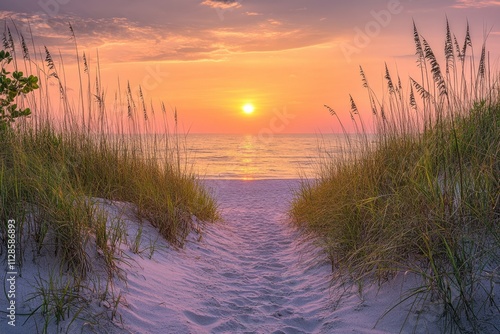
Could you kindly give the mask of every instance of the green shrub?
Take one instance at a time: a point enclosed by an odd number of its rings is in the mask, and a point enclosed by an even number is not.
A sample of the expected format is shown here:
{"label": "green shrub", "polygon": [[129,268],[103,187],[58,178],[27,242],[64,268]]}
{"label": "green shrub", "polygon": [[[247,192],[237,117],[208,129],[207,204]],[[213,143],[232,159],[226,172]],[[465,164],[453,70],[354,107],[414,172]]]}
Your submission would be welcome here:
{"label": "green shrub", "polygon": [[14,122],[16,118],[29,116],[31,112],[30,108],[25,108],[19,107],[17,103],[15,103],[17,97],[23,94],[27,94],[38,88],[38,77],[31,75],[25,78],[23,72],[18,71],[10,72],[7,71],[6,66],[11,63],[13,59],[12,55],[4,50],[0,50],[0,63],[2,68],[0,74],[0,131],[4,131]]}

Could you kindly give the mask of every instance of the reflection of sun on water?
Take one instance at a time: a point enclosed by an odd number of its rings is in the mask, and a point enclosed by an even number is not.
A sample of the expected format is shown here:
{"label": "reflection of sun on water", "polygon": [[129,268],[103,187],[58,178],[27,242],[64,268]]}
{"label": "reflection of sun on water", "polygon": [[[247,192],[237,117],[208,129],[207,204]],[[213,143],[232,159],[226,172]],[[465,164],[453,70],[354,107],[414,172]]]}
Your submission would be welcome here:
{"label": "reflection of sun on water", "polygon": [[240,144],[240,147],[245,153],[250,154],[250,153],[253,155],[255,149],[254,146],[254,139],[252,135],[246,135],[242,144]]}
{"label": "reflection of sun on water", "polygon": [[246,135],[244,140],[239,147],[238,161],[239,159],[237,170],[242,175],[244,180],[251,180],[255,178],[252,176],[259,172],[258,163],[254,160],[259,158],[256,151],[257,148],[254,141],[256,139],[251,135]]}

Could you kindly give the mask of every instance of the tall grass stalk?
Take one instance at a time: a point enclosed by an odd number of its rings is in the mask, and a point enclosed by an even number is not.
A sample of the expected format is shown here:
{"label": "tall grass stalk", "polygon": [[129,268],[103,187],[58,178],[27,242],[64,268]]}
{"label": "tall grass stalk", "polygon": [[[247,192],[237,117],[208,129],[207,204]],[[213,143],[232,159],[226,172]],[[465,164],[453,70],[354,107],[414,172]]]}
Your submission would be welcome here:
{"label": "tall grass stalk", "polygon": [[[85,283],[84,278],[94,270],[88,247],[95,247],[107,269],[109,281],[116,271],[116,251],[125,234],[116,222],[111,223],[107,213],[95,203],[95,197],[132,203],[138,219],[151,224],[175,247],[180,247],[193,226],[193,215],[202,221],[213,221],[219,218],[216,203],[187,166],[181,164],[179,134],[171,131],[167,123],[167,112],[163,106],[161,118],[146,106],[145,98],[141,88],[139,96],[133,93],[130,83],[115,94],[115,101],[107,102],[98,65],[90,63],[89,53],[80,55],[73,28],[69,26],[76,55],[76,64],[79,87],[73,87],[67,83],[66,69],[61,56],[57,60],[46,46],[43,53],[38,52],[34,42],[31,50],[25,42],[27,37],[20,34],[18,39],[22,42],[23,56],[11,64],[16,68],[21,66],[39,77],[40,88],[37,93],[18,98],[17,104],[31,107],[33,117],[18,122],[7,131],[0,133],[0,246],[0,255],[6,251],[6,221],[14,218],[18,224],[18,249],[21,255],[33,241],[37,253],[45,252],[62,261],[63,272],[76,278],[67,282]],[[40,291],[47,305],[58,303],[45,280],[39,280],[43,286]],[[15,46],[9,30],[5,30],[4,46],[14,54]],[[70,90],[79,90],[77,102],[70,100]],[[93,66],[97,67],[94,81],[91,76]],[[126,104],[120,104],[122,95],[126,97]],[[177,111],[175,111],[175,127],[177,122]]]}
{"label": "tall grass stalk", "polygon": [[[364,72],[360,69],[363,85],[366,89],[376,127],[376,145],[372,144],[364,132],[359,147],[348,138],[344,152],[355,152],[325,163],[317,183],[304,182],[292,205],[291,214],[296,224],[319,238],[331,261],[337,278],[361,284],[372,279],[382,282],[400,272],[411,272],[420,276],[424,285],[414,291],[421,301],[438,300],[442,306],[447,331],[480,332],[490,325],[479,319],[485,310],[500,311],[491,287],[498,283],[500,258],[500,159],[500,101],[498,75],[490,69],[484,43],[478,58],[473,53],[468,24],[464,42],[461,46],[446,23],[445,66],[441,67],[431,47],[414,26],[414,38],[418,66],[421,70],[421,79],[409,78],[409,86],[404,91],[399,77],[396,84],[387,65],[385,69],[387,86],[386,99],[380,102],[369,85]],[[355,101],[351,96],[351,110]]]}

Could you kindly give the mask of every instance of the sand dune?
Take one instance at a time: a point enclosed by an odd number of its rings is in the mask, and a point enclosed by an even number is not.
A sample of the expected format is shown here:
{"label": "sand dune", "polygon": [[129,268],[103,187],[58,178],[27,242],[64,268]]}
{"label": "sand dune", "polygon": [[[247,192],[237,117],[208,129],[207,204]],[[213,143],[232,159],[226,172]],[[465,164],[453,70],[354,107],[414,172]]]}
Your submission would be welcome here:
{"label": "sand dune", "polygon": [[[383,314],[397,303],[405,290],[419,284],[415,278],[402,274],[380,288],[376,285],[366,287],[362,298],[355,289],[347,290],[331,288],[331,265],[322,258],[321,251],[309,241],[301,240],[301,235],[287,224],[286,211],[294,189],[299,183],[295,180],[229,181],[206,181],[221,204],[224,222],[208,226],[202,235],[192,232],[185,249],[175,251],[161,238],[153,227],[144,223],[138,255],[129,250],[140,226],[131,213],[130,204],[101,202],[111,214],[123,215],[130,244],[122,245],[123,257],[119,264],[123,279],[115,279],[115,294],[121,294],[120,306],[114,323],[107,323],[103,317],[98,332],[115,333],[327,333],[435,333],[442,332],[438,325],[439,309],[430,302],[409,312],[410,299],[382,318]],[[26,262],[18,285],[23,291],[21,298],[27,299],[35,274],[43,269],[42,262]],[[42,318],[35,316],[22,327],[11,328],[3,318],[0,324],[0,333],[36,333],[36,323]],[[71,326],[71,333],[93,333],[97,328],[79,320]],[[19,312],[29,312],[34,304],[25,302]],[[56,333],[57,329],[53,324],[48,333]],[[96,312],[106,308],[95,304]],[[0,307],[6,309],[3,297]],[[61,329],[69,323],[62,322]]]}

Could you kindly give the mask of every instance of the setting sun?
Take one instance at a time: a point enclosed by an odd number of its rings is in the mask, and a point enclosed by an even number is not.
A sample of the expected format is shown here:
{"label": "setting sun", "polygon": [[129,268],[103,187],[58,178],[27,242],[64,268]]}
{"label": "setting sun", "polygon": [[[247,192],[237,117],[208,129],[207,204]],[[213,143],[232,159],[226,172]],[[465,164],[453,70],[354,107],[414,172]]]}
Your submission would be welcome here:
{"label": "setting sun", "polygon": [[249,103],[245,104],[242,108],[244,113],[248,115],[253,113],[255,108],[254,107],[252,104]]}

